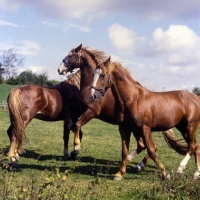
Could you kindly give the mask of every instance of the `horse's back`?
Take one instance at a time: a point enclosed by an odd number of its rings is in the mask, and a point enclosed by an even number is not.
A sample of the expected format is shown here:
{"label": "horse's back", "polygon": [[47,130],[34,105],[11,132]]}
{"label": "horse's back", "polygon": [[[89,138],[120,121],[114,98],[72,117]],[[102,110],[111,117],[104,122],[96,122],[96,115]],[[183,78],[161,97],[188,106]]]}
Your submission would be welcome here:
{"label": "horse's back", "polygon": [[24,114],[25,113],[31,118],[35,117],[39,119],[46,120],[54,118],[56,118],[61,111],[62,109],[62,98],[58,90],[54,89],[47,89],[44,87],[36,85],[25,85],[18,88],[19,92],[21,105],[24,110]]}

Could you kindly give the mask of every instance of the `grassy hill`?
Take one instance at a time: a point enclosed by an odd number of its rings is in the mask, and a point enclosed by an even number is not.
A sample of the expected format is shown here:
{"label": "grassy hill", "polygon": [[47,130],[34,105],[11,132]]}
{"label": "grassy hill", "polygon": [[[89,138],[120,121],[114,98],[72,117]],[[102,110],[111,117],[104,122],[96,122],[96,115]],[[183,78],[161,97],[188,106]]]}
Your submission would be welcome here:
{"label": "grassy hill", "polygon": [[12,88],[17,87],[19,86],[13,85],[0,84],[0,102],[4,101],[2,100],[7,100],[7,97],[10,92]]}

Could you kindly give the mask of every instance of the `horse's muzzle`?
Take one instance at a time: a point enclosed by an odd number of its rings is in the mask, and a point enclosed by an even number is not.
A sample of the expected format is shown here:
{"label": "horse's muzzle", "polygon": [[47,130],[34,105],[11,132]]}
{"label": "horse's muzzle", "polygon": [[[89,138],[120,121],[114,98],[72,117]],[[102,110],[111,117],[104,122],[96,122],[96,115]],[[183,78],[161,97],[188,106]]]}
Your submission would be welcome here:
{"label": "horse's muzzle", "polygon": [[102,95],[100,92],[96,91],[93,93],[91,93],[92,100],[95,101],[100,101],[100,99]]}

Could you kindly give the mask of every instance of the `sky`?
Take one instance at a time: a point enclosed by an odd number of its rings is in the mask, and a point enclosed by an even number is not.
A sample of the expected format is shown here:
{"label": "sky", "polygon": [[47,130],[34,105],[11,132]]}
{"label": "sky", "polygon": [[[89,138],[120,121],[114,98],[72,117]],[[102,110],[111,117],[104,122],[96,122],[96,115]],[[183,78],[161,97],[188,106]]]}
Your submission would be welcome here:
{"label": "sky", "polygon": [[150,0],[61,0],[36,0],[32,1],[24,0],[0,0],[0,50],[7,50],[11,48],[17,49],[19,53],[25,57],[24,66],[19,69],[18,73],[27,70],[31,70],[36,73],[47,73],[49,78],[61,81],[66,77],[57,74],[57,70],[63,58],[75,47],[81,44],[85,46],[90,46],[96,49],[104,51],[111,56],[112,60],[121,62],[123,66],[129,70],[133,78],[139,82],[145,87],[153,91],[182,90],[187,90],[191,91],[195,87],[200,87],[200,0],[170,0],[166,1]]}

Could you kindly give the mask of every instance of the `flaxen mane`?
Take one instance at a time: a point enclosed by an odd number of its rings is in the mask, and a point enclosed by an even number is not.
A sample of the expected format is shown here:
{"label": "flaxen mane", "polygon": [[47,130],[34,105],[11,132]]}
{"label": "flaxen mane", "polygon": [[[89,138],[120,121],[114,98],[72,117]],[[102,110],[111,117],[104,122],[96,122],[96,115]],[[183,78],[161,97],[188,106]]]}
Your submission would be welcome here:
{"label": "flaxen mane", "polygon": [[76,86],[79,90],[80,88],[80,84],[81,74],[79,69],[76,73],[69,77],[68,78],[66,81],[63,81],[71,85]]}
{"label": "flaxen mane", "polygon": [[109,55],[104,51],[97,50],[89,46],[85,47],[82,48],[85,50],[89,55],[90,53],[90,55],[95,61],[97,65],[103,62],[109,58]]}
{"label": "flaxen mane", "polygon": [[49,86],[49,88],[58,88],[63,87],[67,88],[65,87],[71,88],[75,86],[76,87],[80,90],[80,84],[81,74],[79,69],[78,71],[67,78],[67,80],[61,82],[57,85],[53,86]]}

